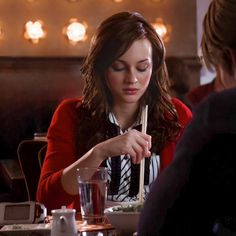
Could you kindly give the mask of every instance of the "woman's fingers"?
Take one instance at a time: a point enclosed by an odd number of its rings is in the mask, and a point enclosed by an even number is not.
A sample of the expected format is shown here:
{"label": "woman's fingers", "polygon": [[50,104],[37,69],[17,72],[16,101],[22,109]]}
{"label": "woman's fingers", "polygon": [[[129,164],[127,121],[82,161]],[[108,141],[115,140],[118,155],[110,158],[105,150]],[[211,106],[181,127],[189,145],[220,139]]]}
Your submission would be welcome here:
{"label": "woman's fingers", "polygon": [[149,150],[151,147],[151,136],[149,135],[143,134],[140,132],[136,130],[131,130],[131,131],[125,134],[127,139],[125,143],[127,144],[125,146],[126,150],[125,152],[129,154],[131,156],[132,160],[133,163],[138,164],[142,159],[151,155],[150,151]]}
{"label": "woman's fingers", "polygon": [[125,155],[127,154],[131,156],[133,163],[139,163],[144,157],[148,157],[151,154],[149,150],[151,147],[151,136],[146,134],[144,134],[136,130],[130,130],[130,131],[124,134],[115,137],[105,141],[105,142],[99,144],[100,147],[103,151],[106,156],[111,156]]}
{"label": "woman's fingers", "polygon": [[135,165],[136,164],[139,163],[143,156],[143,150],[142,146],[138,145],[140,144],[135,143],[132,147],[132,150],[133,148],[135,154],[133,155],[131,155],[132,161]]}

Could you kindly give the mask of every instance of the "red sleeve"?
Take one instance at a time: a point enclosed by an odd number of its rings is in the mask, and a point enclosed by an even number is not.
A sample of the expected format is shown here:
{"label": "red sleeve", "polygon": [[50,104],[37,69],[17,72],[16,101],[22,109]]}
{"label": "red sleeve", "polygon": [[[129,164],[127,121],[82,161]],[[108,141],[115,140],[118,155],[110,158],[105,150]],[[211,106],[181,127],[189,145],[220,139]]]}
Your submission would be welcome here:
{"label": "red sleeve", "polygon": [[76,151],[76,127],[77,123],[76,106],[79,100],[77,99],[69,99],[64,101],[59,105],[54,114],[48,131],[48,143],[46,156],[44,161],[38,186],[37,195],[37,200],[45,205],[49,212],[53,209],[61,208],[62,205],[66,205],[66,206],[79,209],[79,199],[78,195],[74,196],[67,193],[63,190],[61,182],[61,176],[63,169],[71,164],[77,160]]}
{"label": "red sleeve", "polygon": [[193,106],[197,105],[199,103],[204,99],[210,94],[213,92],[214,92],[214,88],[215,78],[212,82],[202,85],[194,89],[187,94],[187,96]]}
{"label": "red sleeve", "polygon": [[179,119],[179,123],[181,127],[181,129],[177,139],[174,141],[168,142],[164,147],[161,153],[161,158],[160,167],[161,171],[170,164],[170,163],[173,159],[174,155],[175,147],[182,134],[184,129],[190,121],[192,117],[192,113],[188,107],[183,103],[179,100],[175,98],[172,98],[172,101],[175,106]]}

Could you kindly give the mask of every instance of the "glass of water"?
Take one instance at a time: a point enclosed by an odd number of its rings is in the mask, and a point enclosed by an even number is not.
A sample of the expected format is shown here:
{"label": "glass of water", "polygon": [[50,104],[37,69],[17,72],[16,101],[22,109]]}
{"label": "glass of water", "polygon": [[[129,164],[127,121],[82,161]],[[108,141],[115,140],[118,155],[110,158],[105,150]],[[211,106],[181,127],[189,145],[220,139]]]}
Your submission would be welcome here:
{"label": "glass of water", "polygon": [[78,173],[78,179],[79,191],[81,210],[81,214],[83,222],[87,224],[100,224],[104,222],[104,215],[105,205],[107,197],[107,188],[108,174],[107,169],[103,167],[92,168],[81,168],[77,169]]}

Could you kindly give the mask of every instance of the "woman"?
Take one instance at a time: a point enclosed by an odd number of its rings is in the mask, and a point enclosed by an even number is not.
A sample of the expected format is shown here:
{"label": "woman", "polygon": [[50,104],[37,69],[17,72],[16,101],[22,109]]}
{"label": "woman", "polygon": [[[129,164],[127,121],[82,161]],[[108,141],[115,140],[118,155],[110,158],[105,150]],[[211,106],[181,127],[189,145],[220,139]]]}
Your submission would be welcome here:
{"label": "woman", "polygon": [[204,59],[209,67],[216,67],[219,73],[225,89],[220,92],[214,92],[203,102],[198,105],[194,111],[193,120],[189,125],[177,146],[174,160],[162,174],[154,184],[143,209],[139,223],[138,232],[139,235],[178,235],[185,236],[189,235],[193,236],[198,235],[235,235],[236,209],[235,195],[236,175],[235,146],[236,134],[236,89],[231,87],[236,87],[236,32],[235,28],[236,16],[236,0],[213,0],[210,5],[204,19],[203,26],[203,35],[201,45]]}
{"label": "woman", "polygon": [[[75,208],[79,210],[79,202],[76,170],[80,167],[91,167],[106,166],[109,171],[110,184],[108,191],[108,200],[117,201],[129,201],[137,199],[139,184],[139,162],[146,157],[145,180],[145,194],[149,193],[149,188],[161,169],[168,165],[172,158],[175,145],[184,127],[191,118],[191,113],[187,107],[176,99],[171,100],[167,90],[167,79],[164,60],[165,51],[163,43],[151,25],[138,13],[121,12],[106,19],[99,27],[91,42],[91,46],[86,60],[82,68],[82,75],[85,80],[85,85],[82,99],[67,100],[60,104],[53,117],[48,133],[48,147],[46,157],[43,166],[37,192],[37,200],[45,204],[48,209],[58,208],[64,205]],[[148,117],[147,134],[141,133],[140,115],[142,107],[148,104]]]}

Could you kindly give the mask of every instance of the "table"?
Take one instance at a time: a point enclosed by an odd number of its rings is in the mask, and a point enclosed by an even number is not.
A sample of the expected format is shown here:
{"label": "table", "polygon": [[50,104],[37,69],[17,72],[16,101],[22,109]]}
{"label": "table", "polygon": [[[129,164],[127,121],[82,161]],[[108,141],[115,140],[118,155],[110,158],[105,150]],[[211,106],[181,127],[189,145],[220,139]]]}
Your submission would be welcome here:
{"label": "table", "polygon": [[[3,226],[0,230],[0,236],[50,236],[51,224],[52,223],[42,223],[40,224],[23,224],[7,225]],[[78,236],[115,236],[117,235],[116,231],[113,226],[108,223],[103,225],[94,225],[86,226],[82,224],[82,221],[76,221],[77,223],[78,232]]]}
{"label": "table", "polygon": [[[0,230],[0,236],[50,236],[51,227],[52,221],[53,219],[51,215],[46,217],[44,221],[46,223],[34,224],[17,224],[7,225],[3,226]],[[106,223],[94,225],[85,225],[81,219],[81,217],[80,213],[76,213],[76,221],[78,233],[78,236],[115,236],[118,234],[117,233],[113,226],[106,219],[105,222]]]}

